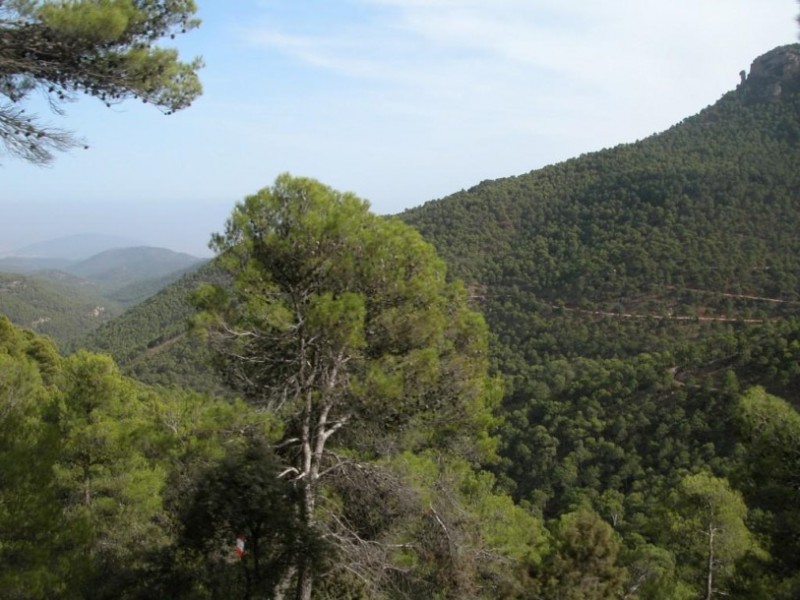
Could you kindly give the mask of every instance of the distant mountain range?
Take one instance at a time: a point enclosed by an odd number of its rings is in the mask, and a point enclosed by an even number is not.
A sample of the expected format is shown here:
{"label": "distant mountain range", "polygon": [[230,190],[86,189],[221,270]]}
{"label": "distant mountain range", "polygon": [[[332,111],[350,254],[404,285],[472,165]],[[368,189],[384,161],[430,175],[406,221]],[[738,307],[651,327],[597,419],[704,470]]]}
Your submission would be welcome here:
{"label": "distant mountain range", "polygon": [[103,234],[93,233],[82,233],[31,244],[8,252],[0,253],[0,258],[11,257],[31,259],[59,259],[73,261],[79,261],[110,249],[143,246],[141,241]]}
{"label": "distant mountain range", "polygon": [[116,290],[128,285],[151,279],[158,279],[176,272],[183,272],[204,260],[184,253],[179,253],[166,249],[141,246],[107,250],[76,263],[65,266],[61,270],[76,276],[91,280],[107,290]]}
{"label": "distant mountain range", "polygon": [[78,255],[93,244],[110,243],[118,238],[98,236],[76,236],[35,246],[30,252],[47,250],[66,253],[55,257],[8,257],[0,259],[0,311],[16,323],[54,337],[63,347],[68,347],[71,341],[84,334],[131,306],[141,302],[181,276],[198,268],[206,260],[166,249],[140,246],[136,247],[107,249],[82,260],[70,260],[64,255]]}

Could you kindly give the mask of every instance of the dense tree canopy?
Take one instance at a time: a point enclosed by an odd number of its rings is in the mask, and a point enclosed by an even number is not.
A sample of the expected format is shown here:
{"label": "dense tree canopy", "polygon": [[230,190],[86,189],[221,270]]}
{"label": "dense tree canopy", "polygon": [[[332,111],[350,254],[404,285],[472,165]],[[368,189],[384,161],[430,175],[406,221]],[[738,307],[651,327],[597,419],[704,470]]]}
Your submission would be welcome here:
{"label": "dense tree canopy", "polygon": [[[237,458],[252,444],[247,440],[271,440],[272,421],[243,404],[184,392],[149,389],[121,375],[110,358],[82,351],[63,359],[49,340],[15,327],[0,316],[0,572],[0,587],[4,598],[34,599],[53,598],[133,598],[184,597],[199,598],[216,583],[202,576],[211,564],[222,579],[230,578],[235,564],[222,573],[214,558],[221,552],[231,557],[235,537],[218,539],[222,549],[193,543],[208,531],[219,532],[225,523],[215,515],[198,524],[196,514],[223,467],[228,480],[238,480]],[[232,504],[226,501],[234,526],[248,517],[249,506]],[[198,584],[186,585],[184,577]]]}
{"label": "dense tree canopy", "polygon": [[43,94],[56,114],[62,110],[63,103],[79,93],[95,96],[109,105],[127,98],[139,98],[168,113],[187,107],[202,91],[196,71],[202,65],[199,59],[181,63],[176,50],[155,46],[158,40],[185,32],[200,24],[194,17],[196,9],[193,0],[76,0],[65,2],[46,0],[4,0],[0,5],[0,137],[8,153],[39,164],[53,159],[53,151],[64,150],[79,143],[70,133],[44,125],[39,117],[25,112],[24,101],[35,93]]}

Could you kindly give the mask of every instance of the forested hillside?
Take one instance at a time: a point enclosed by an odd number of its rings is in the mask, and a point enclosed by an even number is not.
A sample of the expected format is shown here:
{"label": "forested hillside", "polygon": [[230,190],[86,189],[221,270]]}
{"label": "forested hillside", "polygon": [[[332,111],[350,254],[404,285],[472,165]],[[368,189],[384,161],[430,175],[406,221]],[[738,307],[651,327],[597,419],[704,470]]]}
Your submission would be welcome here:
{"label": "forested hillside", "polygon": [[77,341],[113,317],[148,298],[183,275],[197,269],[204,261],[195,257],[160,248],[137,247],[110,250],[76,261],[54,258],[0,258],[0,311],[15,323],[52,337],[64,351],[80,347]]}
{"label": "forested hillside", "polygon": [[[403,219],[419,228],[449,262],[452,276],[465,278],[493,333],[495,367],[506,376],[503,466],[498,469],[519,501],[551,519],[588,503],[619,531],[629,552],[641,556],[647,544],[670,548],[674,524],[664,529],[664,507],[687,474],[707,472],[726,479],[743,495],[751,512],[749,523],[771,557],[744,561],[751,570],[726,584],[734,597],[797,597],[799,544],[791,522],[800,499],[783,473],[798,469],[794,443],[783,433],[777,440],[764,435],[783,419],[796,424],[796,412],[784,404],[758,409],[764,423],[750,422],[752,406],[740,398],[764,397],[756,384],[800,407],[800,235],[800,46],[780,47],[755,61],[747,81],[709,108],[666,131],[639,142],[587,155],[521,176],[486,183],[404,213]],[[768,484],[757,466],[764,452],[780,470]],[[745,450],[754,433],[760,448]]]}
{"label": "forested hillside", "polygon": [[196,267],[204,261],[184,253],[174,252],[168,249],[143,246],[108,250],[92,256],[82,261],[67,266],[63,270],[69,273],[96,282],[105,292],[114,293],[126,287],[154,280],[159,281],[166,277],[177,277],[182,273]]}
{"label": "forested hillside", "polygon": [[[800,596],[800,499],[797,482],[800,429],[800,279],[800,47],[788,45],[755,60],[746,81],[701,113],[643,141],[594,153],[516,177],[488,182],[402,214],[400,219],[415,226],[448,263],[448,278],[464,280],[471,304],[485,315],[491,334],[489,354],[493,370],[505,383],[505,394],[498,411],[499,459],[489,465],[500,484],[537,523],[546,523],[547,534],[533,543],[537,550],[519,563],[522,587],[504,587],[500,597],[577,598],[793,598]],[[217,385],[198,341],[186,335],[193,310],[189,298],[210,270],[172,286],[98,331],[88,343],[92,348],[112,352],[128,372],[148,381],[206,388]],[[253,300],[249,318],[275,326],[287,315],[267,313]],[[499,594],[483,586],[462,597]],[[377,388],[391,394],[391,380]],[[260,282],[258,269],[247,275]]]}
{"label": "forested hillside", "polygon": [[111,355],[128,374],[150,384],[179,385],[198,390],[225,392],[225,387],[217,373],[209,366],[210,353],[202,341],[189,334],[189,321],[195,311],[190,298],[200,283],[218,281],[223,276],[212,262],[166,286],[158,293],[129,310],[122,316],[107,323],[83,338],[75,345]]}
{"label": "forested hillside", "polygon": [[47,275],[25,275],[0,273],[0,313],[6,316],[15,323],[49,336],[65,344],[70,340],[74,340],[123,312],[123,307],[118,303],[105,297],[89,282],[61,273],[57,278],[53,272]]}
{"label": "forested hillside", "polygon": [[[452,274],[470,283],[477,300],[482,302],[503,346],[521,354],[526,363],[538,363],[545,355],[628,356],[644,351],[674,349],[675,331],[697,330],[699,324],[769,320],[797,313],[800,242],[796,229],[800,220],[798,155],[800,98],[796,92],[798,46],[780,48],[756,61],[747,82],[709,108],[666,131],[642,141],[587,155],[520,176],[489,182],[409,211],[402,216],[433,242],[451,266]],[[783,93],[771,96],[769,90],[782,87]],[[565,322],[582,324],[580,328],[565,327]]]}

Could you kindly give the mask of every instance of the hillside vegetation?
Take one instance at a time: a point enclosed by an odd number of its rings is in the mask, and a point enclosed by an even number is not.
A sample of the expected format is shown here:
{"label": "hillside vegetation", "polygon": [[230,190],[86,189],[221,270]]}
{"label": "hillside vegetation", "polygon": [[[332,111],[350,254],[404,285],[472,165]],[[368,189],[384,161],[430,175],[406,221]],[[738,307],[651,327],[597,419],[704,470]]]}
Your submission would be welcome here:
{"label": "hillside vegetation", "polygon": [[102,325],[95,331],[83,337],[77,345],[86,348],[111,355],[127,373],[146,383],[165,385],[182,385],[196,390],[225,392],[225,387],[216,373],[210,366],[210,353],[201,340],[189,334],[189,320],[195,311],[190,298],[200,283],[219,281],[222,276],[214,263],[210,263],[164,287],[161,291],[129,310],[122,316]]}
{"label": "hillside vegetation", "polygon": [[[495,367],[507,377],[504,465],[498,469],[518,500],[551,519],[586,503],[612,522],[632,552],[643,542],[668,547],[671,533],[660,527],[657,506],[671,496],[688,473],[709,472],[728,479],[760,516],[750,524],[766,541],[772,559],[760,584],[746,576],[730,587],[736,597],[763,597],[758,585],[788,577],[766,596],[797,595],[798,539],[786,529],[800,498],[777,479],[764,488],[764,477],[741,444],[774,425],[749,426],[740,398],[764,388],[800,407],[800,235],[800,46],[788,46],[756,59],[746,82],[694,117],[644,141],[594,153],[517,177],[488,182],[405,213],[402,218],[419,228],[451,265],[450,275],[466,279],[494,334]],[[794,442],[771,441],[769,453],[794,452]],[[791,408],[773,406],[779,414],[796,415]]]}
{"label": "hillside vegetation", "polygon": [[77,283],[71,277],[69,281],[58,281],[48,277],[0,273],[0,312],[16,323],[65,343],[97,327],[123,312],[123,306],[104,297],[92,286],[85,282]]}
{"label": "hillside vegetation", "polygon": [[[527,364],[540,362],[545,355],[630,356],[639,352],[672,349],[684,335],[666,335],[672,330],[697,330],[699,324],[740,323],[797,314],[800,264],[800,221],[798,153],[800,96],[785,89],[781,96],[763,96],[774,80],[755,66],[747,82],[709,108],[662,133],[642,141],[587,155],[520,176],[485,183],[402,214],[404,220],[416,226],[450,263],[452,275],[471,283],[477,301],[482,302],[503,347],[523,356]],[[795,46],[773,51],[780,55],[798,57]],[[581,323],[579,330],[564,324]]]}
{"label": "hillside vegetation", "polygon": [[[404,213],[399,218],[417,228],[449,265],[448,277],[464,280],[473,306],[483,311],[491,332],[490,360],[506,383],[499,414],[500,459],[491,467],[498,481],[528,513],[546,524],[553,544],[524,569],[532,598],[687,598],[729,596],[739,598],[796,598],[800,593],[800,499],[797,482],[800,430],[800,235],[800,46],[781,47],[754,61],[747,81],[698,114],[646,140],[597,152],[516,177],[487,182]],[[127,370],[146,380],[200,387],[209,385],[207,364],[184,342],[192,279],[187,279],[98,331],[90,346],[111,351]]]}
{"label": "hillside vegetation", "polygon": [[184,272],[201,264],[202,260],[184,253],[178,253],[165,248],[137,247],[107,250],[64,268],[67,273],[95,282],[105,291],[112,294],[125,287],[152,280],[158,281],[171,276],[176,278]]}
{"label": "hillside vegetation", "polygon": [[[10,318],[13,322],[54,338],[64,350],[75,348],[76,340],[130,307],[143,301],[183,275],[199,267],[204,261],[195,257],[159,248],[138,247],[108,250],[80,261],[73,261],[57,258],[0,258],[0,278],[3,292],[0,296],[0,312]],[[5,267],[10,273],[2,273]]]}

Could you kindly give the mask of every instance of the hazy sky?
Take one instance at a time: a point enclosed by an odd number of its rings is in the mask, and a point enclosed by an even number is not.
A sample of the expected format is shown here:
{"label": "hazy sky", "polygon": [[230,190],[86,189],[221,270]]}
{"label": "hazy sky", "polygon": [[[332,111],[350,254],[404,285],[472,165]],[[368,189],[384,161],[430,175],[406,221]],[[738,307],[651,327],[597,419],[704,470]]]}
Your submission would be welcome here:
{"label": "hazy sky", "polygon": [[63,235],[86,232],[111,233],[195,254],[205,254],[210,232],[220,230],[234,203],[274,181],[280,172],[314,177],[338,189],[352,191],[370,200],[376,213],[394,213],[493,178],[516,175],[587,152],[633,141],[663,130],[713,103],[739,82],[739,72],[765,51],[797,40],[797,0],[235,0],[198,0],[203,26],[176,41],[185,57],[202,55],[207,65],[201,72],[205,93],[190,109],[169,117],[133,101],[108,109],[92,97],[67,105],[68,118],[50,117],[52,123],[78,131],[91,146],[59,157],[53,166],[41,169],[4,156],[0,158],[0,251]]}

